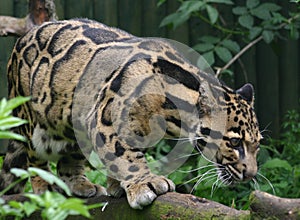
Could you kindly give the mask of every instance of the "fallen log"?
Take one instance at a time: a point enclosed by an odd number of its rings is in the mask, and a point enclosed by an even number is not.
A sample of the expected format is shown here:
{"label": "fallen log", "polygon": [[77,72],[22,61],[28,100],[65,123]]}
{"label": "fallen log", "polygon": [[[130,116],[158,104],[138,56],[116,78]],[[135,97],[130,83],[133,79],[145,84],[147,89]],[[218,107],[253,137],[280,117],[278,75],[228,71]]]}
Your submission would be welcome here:
{"label": "fallen log", "polygon": [[[175,192],[171,192],[160,196],[154,201],[152,205],[146,207],[142,210],[137,210],[133,209],[129,206],[126,197],[118,198],[120,199],[107,196],[102,196],[90,198],[86,200],[87,204],[104,203],[105,205],[101,208],[91,210],[90,212],[94,219],[120,219],[124,220],[145,219],[149,220],[166,219],[243,219],[250,219],[250,212],[248,211],[237,210],[226,206],[216,202],[201,198],[188,194],[180,194]],[[3,196],[2,198],[7,202],[11,200],[24,201],[28,199],[20,194],[18,195]],[[39,213],[35,213],[27,219],[33,220],[41,218]],[[77,220],[86,218],[79,216],[71,216],[68,218]]]}
{"label": "fallen log", "polygon": [[258,219],[278,219],[282,220],[286,219],[287,220],[300,219],[300,199],[296,199],[282,198],[263,192],[259,191],[254,191],[250,196],[250,208],[252,215],[253,218]]}
{"label": "fallen log", "polygon": [[[94,209],[90,211],[94,219],[131,219],[129,220],[138,219],[187,219],[278,219],[295,220],[300,219],[300,199],[295,199],[281,198],[264,192],[254,191],[250,196],[250,210],[248,211],[234,209],[213,201],[187,194],[181,194],[174,192],[165,194],[160,196],[154,201],[152,205],[146,207],[142,210],[135,210],[130,207],[125,197],[119,198],[120,199],[107,196],[100,196],[86,199],[86,204],[104,203],[105,205],[101,208]],[[1,197],[7,202],[13,200],[24,202],[29,199],[20,193],[18,195],[11,195]],[[40,213],[35,213],[27,219],[40,219]],[[72,216],[68,219],[84,219],[84,217],[78,216]]]}

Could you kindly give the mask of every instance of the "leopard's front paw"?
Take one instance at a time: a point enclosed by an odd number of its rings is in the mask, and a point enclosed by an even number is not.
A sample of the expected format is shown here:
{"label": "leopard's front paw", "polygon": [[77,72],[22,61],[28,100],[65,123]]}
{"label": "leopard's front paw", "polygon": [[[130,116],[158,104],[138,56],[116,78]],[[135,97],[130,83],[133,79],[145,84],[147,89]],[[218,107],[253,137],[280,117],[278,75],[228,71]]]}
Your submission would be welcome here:
{"label": "leopard's front paw", "polygon": [[175,190],[175,184],[170,180],[162,176],[152,175],[148,176],[148,177],[130,182],[121,182],[121,186],[123,187],[126,192],[128,201],[130,206],[135,209],[142,209],[142,207],[151,204],[157,196],[163,194],[167,192],[170,192]]}

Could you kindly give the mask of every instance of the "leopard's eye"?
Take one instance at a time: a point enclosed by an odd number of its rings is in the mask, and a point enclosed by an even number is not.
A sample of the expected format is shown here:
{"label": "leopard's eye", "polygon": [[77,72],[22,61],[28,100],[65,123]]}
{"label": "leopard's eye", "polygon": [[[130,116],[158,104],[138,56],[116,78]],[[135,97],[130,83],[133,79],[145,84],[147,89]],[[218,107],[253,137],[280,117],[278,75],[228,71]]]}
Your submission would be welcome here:
{"label": "leopard's eye", "polygon": [[231,146],[234,147],[238,147],[240,144],[241,139],[237,138],[231,138],[230,141]]}

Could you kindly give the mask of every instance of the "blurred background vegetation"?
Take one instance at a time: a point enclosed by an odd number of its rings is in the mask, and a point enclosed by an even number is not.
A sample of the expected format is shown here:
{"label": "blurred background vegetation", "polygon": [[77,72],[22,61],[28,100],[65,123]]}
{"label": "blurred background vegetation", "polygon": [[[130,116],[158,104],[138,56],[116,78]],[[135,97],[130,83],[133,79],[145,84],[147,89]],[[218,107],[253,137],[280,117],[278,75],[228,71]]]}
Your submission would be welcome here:
{"label": "blurred background vegetation", "polygon": [[[256,110],[264,137],[259,158],[260,174],[254,182],[231,187],[219,186],[208,169],[192,170],[196,167],[205,166],[207,162],[196,155],[190,158],[185,165],[170,176],[178,186],[178,190],[184,192],[190,192],[197,180],[184,184],[188,181],[198,176],[204,180],[197,188],[193,190],[196,195],[241,208],[247,209],[248,195],[254,188],[273,193],[272,184],[274,188],[276,195],[284,197],[300,197],[300,112],[299,108],[300,92],[300,64],[299,55],[300,51],[299,30],[299,3],[295,1],[266,0],[262,1],[254,0],[205,0],[189,1],[161,0],[79,0],[75,2],[70,0],[55,0],[58,15],[60,19],[68,19],[76,17],[84,17],[96,20],[111,26],[115,26],[140,37],[163,37],[175,40],[192,47],[205,57],[216,70],[223,70],[220,74],[220,78],[233,88],[237,88],[248,81],[255,86]],[[6,64],[15,41],[14,37],[2,37],[0,41],[0,98],[7,96],[6,79]],[[0,0],[0,14],[20,17],[24,17],[27,13],[27,0]],[[162,156],[169,150],[170,141],[159,143],[159,150],[148,154],[149,159]],[[253,45],[226,70],[222,69],[229,61],[252,43]],[[104,182],[105,178],[99,173],[92,171],[88,171],[88,175],[94,182]],[[0,149],[4,149],[5,143],[0,143]]]}

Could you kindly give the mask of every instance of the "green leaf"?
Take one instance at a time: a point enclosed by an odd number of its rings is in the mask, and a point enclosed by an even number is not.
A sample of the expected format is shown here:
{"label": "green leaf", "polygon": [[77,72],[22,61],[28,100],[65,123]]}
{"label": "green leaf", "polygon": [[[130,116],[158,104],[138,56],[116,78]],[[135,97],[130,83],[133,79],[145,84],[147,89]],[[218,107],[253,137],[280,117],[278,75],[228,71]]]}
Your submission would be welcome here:
{"label": "green leaf", "polygon": [[[16,97],[7,101],[4,99],[1,100],[0,109],[0,115],[1,117],[5,117],[11,114],[12,110],[28,101],[32,98],[28,97],[23,97],[19,96],[21,97]],[[3,105],[4,103],[4,107]]]}
{"label": "green leaf", "polygon": [[97,203],[89,205],[87,205],[88,209],[93,209],[102,207],[108,204],[108,202],[104,202],[102,203]]}
{"label": "green leaf", "polygon": [[26,201],[25,202],[23,206],[24,210],[26,214],[26,216],[29,216],[34,212],[39,209],[37,205],[37,204]]}
{"label": "green leaf", "polygon": [[0,130],[7,130],[11,128],[19,126],[24,124],[28,122],[27,121],[16,117],[11,116],[9,117],[8,117],[0,119]]}
{"label": "green leaf", "polygon": [[277,12],[272,12],[273,17],[272,20],[274,23],[280,23],[284,22],[289,23],[289,20],[281,14]]}
{"label": "green leaf", "polygon": [[67,185],[60,179],[51,173],[41,169],[33,167],[29,167],[28,170],[32,175],[36,174],[46,181],[51,184],[55,184],[65,191],[65,193],[69,196],[71,196],[71,192]]}
{"label": "green leaf", "polygon": [[174,29],[189,19],[191,15],[194,11],[198,11],[202,8],[201,7],[205,5],[205,3],[201,1],[184,1],[176,12],[169,15],[165,17],[162,21],[160,25],[160,27],[168,25],[172,25]]}
{"label": "green leaf", "polygon": [[259,6],[259,7],[263,8],[268,11],[273,11],[271,12],[279,11],[281,8],[282,7],[274,3],[272,3],[266,2],[268,3],[264,3]]}
{"label": "green leaf", "polygon": [[215,60],[213,51],[209,51],[211,52],[207,52],[202,55],[202,56],[210,66],[214,64]]}
{"label": "green leaf", "polygon": [[199,52],[205,52],[213,49],[214,47],[214,45],[210,43],[201,43],[197,44],[192,48]]}
{"label": "green leaf", "polygon": [[201,37],[200,40],[201,41],[206,43],[215,44],[219,42],[220,42],[220,38],[208,35]]}
{"label": "green leaf", "polygon": [[9,205],[14,208],[21,209],[23,208],[23,204],[19,202],[15,201],[9,201]]}
{"label": "green leaf", "polygon": [[25,170],[17,168],[13,168],[9,171],[18,177],[21,177],[22,179],[29,178],[30,176],[29,172],[28,172]]}
{"label": "green leaf", "polygon": [[292,167],[288,162],[289,161],[278,159],[280,158],[276,158],[269,160],[268,160],[265,164],[264,163],[262,167],[267,169],[282,168],[283,168],[289,171],[292,171],[293,168]]}
{"label": "green leaf", "polygon": [[172,25],[173,29],[174,29],[181,24],[185,22],[188,18],[188,16],[184,17],[181,14],[177,13],[173,13],[169,15],[164,18],[160,24],[160,28],[161,27],[169,25]]}
{"label": "green leaf", "polygon": [[270,12],[274,12],[280,10],[281,8],[281,7],[273,3],[264,3],[255,8],[250,11],[252,15],[257,17],[263,20],[268,20],[272,17]]}
{"label": "green leaf", "polygon": [[247,0],[246,4],[247,8],[251,9],[255,7],[260,3],[259,0]]}
{"label": "green leaf", "polygon": [[159,0],[157,4],[157,7],[159,7],[167,1],[165,0]]}
{"label": "green leaf", "polygon": [[265,42],[269,44],[270,43],[271,43],[274,37],[274,33],[272,31],[264,30],[262,33],[263,38]]}
{"label": "green leaf", "polygon": [[83,201],[77,198],[68,198],[64,203],[59,206],[59,208],[67,210],[72,210],[78,213],[83,216],[87,217],[88,219],[90,216],[90,214],[88,210],[87,206],[83,205]]}
{"label": "green leaf", "polygon": [[238,6],[232,9],[233,14],[238,15],[243,15],[248,13],[248,9],[246,7]]}
{"label": "green leaf", "polygon": [[265,10],[261,7],[258,7],[253,9],[249,12],[254,16],[257,17],[263,20],[267,20],[271,19],[271,15],[269,11]]}
{"label": "green leaf", "polygon": [[217,10],[213,7],[209,5],[206,5],[206,9],[211,23],[214,24],[215,24],[217,20],[219,15]]}
{"label": "green leaf", "polygon": [[254,23],[254,20],[252,16],[248,14],[244,15],[243,15],[238,18],[238,23],[239,21],[240,25],[249,29],[251,29]]}
{"label": "green leaf", "polygon": [[178,11],[183,12],[187,14],[191,14],[192,12],[200,10],[201,7],[205,5],[205,2],[203,1],[198,1],[193,0],[189,1],[184,1],[178,10]]}
{"label": "green leaf", "polygon": [[262,31],[262,28],[260,27],[254,27],[250,29],[249,32],[249,39],[252,40],[258,36],[259,36]]}
{"label": "green leaf", "polygon": [[90,156],[88,160],[91,165],[95,168],[99,170],[100,169],[104,167],[104,166],[100,159],[98,155],[95,151],[92,151],[90,154]]}
{"label": "green leaf", "polygon": [[208,51],[210,52],[207,52],[203,54],[199,58],[197,61],[197,66],[202,70],[204,70],[211,67],[212,63],[213,65],[215,61],[214,56],[214,52],[212,51]]}
{"label": "green leaf", "polygon": [[232,55],[230,51],[227,48],[223,47],[216,47],[215,49],[216,53],[220,59],[226,63],[230,61],[232,59]]}
{"label": "green leaf", "polygon": [[208,0],[205,2],[210,3],[220,3],[224,4],[233,5],[234,3],[230,0]]}
{"label": "green leaf", "polygon": [[4,115],[7,114],[5,112],[5,108],[7,104],[7,100],[4,98],[0,101],[0,118],[5,117],[9,115],[9,114],[12,112],[8,113],[8,115]]}
{"label": "green leaf", "polygon": [[26,138],[18,134],[12,133],[14,132],[6,131],[0,131],[0,139],[13,139],[25,142],[28,140]]}
{"label": "green leaf", "polygon": [[240,47],[238,43],[229,39],[225,39],[227,40],[224,40],[221,42],[221,46],[222,45],[231,51],[235,53],[238,53],[240,51]]}

